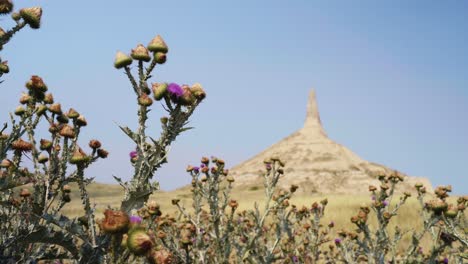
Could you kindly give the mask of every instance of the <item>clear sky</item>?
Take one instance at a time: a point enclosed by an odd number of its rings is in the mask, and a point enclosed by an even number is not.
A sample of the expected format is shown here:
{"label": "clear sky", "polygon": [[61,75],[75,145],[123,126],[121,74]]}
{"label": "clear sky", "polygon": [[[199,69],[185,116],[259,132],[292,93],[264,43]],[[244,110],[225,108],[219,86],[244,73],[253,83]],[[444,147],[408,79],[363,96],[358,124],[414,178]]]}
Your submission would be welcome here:
{"label": "clear sky", "polygon": [[[111,153],[109,158],[94,165],[87,173],[101,182],[112,182],[112,174],[128,180],[132,173],[128,155],[134,146],[114,123],[136,127],[136,107],[132,89],[123,73],[112,67],[116,50],[128,52],[139,43],[146,44],[157,34],[161,34],[169,45],[168,61],[155,72],[152,82],[202,83],[208,95],[190,122],[196,129],[183,134],[172,147],[169,162],[156,176],[165,191],[190,183],[184,167],[188,164],[198,164],[200,157],[215,155],[225,159],[228,167],[239,164],[303,126],[309,89],[315,88],[322,122],[330,138],[346,146],[365,159],[385,165],[411,175],[428,177],[434,185],[452,184],[456,194],[468,194],[468,23],[468,1],[253,1],[92,1],[24,0],[15,2],[18,7],[43,6],[42,28],[38,30],[24,29],[1,52],[2,59],[8,60],[11,70],[0,86],[0,122],[8,120],[7,111],[13,111],[26,81],[34,74],[42,76],[64,109],[73,107],[86,116],[89,124],[82,137],[82,146],[91,138],[98,138]],[[159,135],[159,118],[163,111],[159,106],[150,115],[149,135]],[[8,17],[0,17],[2,26],[8,25]]]}

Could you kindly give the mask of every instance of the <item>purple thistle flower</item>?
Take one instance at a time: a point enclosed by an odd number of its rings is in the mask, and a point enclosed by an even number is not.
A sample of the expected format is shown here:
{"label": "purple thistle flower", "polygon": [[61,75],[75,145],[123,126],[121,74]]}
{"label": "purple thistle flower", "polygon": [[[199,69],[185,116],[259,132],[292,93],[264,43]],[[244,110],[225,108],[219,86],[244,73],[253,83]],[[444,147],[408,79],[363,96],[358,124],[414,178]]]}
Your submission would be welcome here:
{"label": "purple thistle flower", "polygon": [[137,157],[137,151],[132,151],[129,153],[130,157],[131,159],[132,157],[132,159]]}
{"label": "purple thistle flower", "polygon": [[205,164],[201,164],[200,167],[201,168],[203,168],[207,166]]}
{"label": "purple thistle flower", "polygon": [[130,215],[130,223],[135,224],[141,224],[142,220],[142,218],[141,217],[132,215],[131,217]]}
{"label": "purple thistle flower", "polygon": [[388,201],[383,200],[385,201],[383,201],[383,205],[385,208],[388,204]]}
{"label": "purple thistle flower", "polygon": [[199,169],[201,168],[198,167],[193,167],[193,171],[196,173],[199,173]]}
{"label": "purple thistle flower", "polygon": [[443,263],[448,264],[449,262],[447,257],[445,257],[443,261]]}
{"label": "purple thistle flower", "polygon": [[271,164],[266,164],[266,169],[269,170],[272,168]]}
{"label": "purple thistle flower", "polygon": [[339,238],[336,238],[334,241],[336,245],[337,243],[337,245],[341,243],[343,241]]}
{"label": "purple thistle flower", "polygon": [[171,96],[178,98],[179,97],[183,95],[183,91],[181,87],[177,84],[174,83],[170,83],[168,86],[167,90]]}
{"label": "purple thistle flower", "polygon": [[375,201],[376,199],[375,195],[372,195],[371,197],[372,201]]}
{"label": "purple thistle flower", "polygon": [[294,263],[298,263],[299,261],[298,257],[294,255],[292,258],[292,260]]}

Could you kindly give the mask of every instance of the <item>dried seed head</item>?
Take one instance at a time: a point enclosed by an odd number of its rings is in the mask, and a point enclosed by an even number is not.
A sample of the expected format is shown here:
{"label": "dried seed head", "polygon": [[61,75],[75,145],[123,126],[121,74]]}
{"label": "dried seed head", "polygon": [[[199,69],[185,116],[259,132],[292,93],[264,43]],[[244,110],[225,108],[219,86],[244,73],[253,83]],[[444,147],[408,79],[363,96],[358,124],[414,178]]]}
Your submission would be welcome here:
{"label": "dried seed head", "polygon": [[98,157],[99,157],[103,159],[107,158],[109,154],[109,152],[101,148],[97,150]]}
{"label": "dried seed head", "polygon": [[79,126],[83,126],[83,127],[87,125],[87,122],[84,116],[80,115],[76,120],[76,124]]}
{"label": "dried seed head", "polygon": [[[4,61],[0,63],[0,72],[4,74],[10,73],[9,72],[9,70],[8,61]],[[4,31],[2,32],[0,32],[0,37],[2,37],[2,33],[3,33],[4,36],[5,32]],[[1,46],[0,49],[1,51]]]}
{"label": "dried seed head", "polygon": [[147,107],[152,105],[153,103],[152,99],[145,93],[143,93],[138,99],[138,103],[139,105]]}
{"label": "dried seed head", "polygon": [[43,101],[46,104],[52,104],[54,103],[54,99],[52,94],[50,93],[46,93],[48,94],[45,94]]}
{"label": "dried seed head", "polygon": [[33,7],[31,8],[24,8],[20,10],[20,14],[23,19],[30,27],[34,29],[38,29],[40,26],[40,22],[42,14],[42,8],[38,7]]}
{"label": "dried seed head", "polygon": [[56,118],[59,123],[63,124],[67,124],[69,122],[69,118],[65,115],[61,114],[63,115],[58,115],[57,118]]}
{"label": "dried seed head", "polygon": [[42,93],[47,91],[47,87],[42,78],[36,75],[33,75],[30,80],[26,83],[26,88],[34,92],[40,92]]}
{"label": "dried seed head", "polygon": [[101,229],[106,233],[113,234],[118,233],[122,233],[126,232],[128,227],[129,221],[129,217],[126,213],[122,211],[118,211],[107,209],[104,213],[105,217],[100,224]]}
{"label": "dried seed head", "polygon": [[26,111],[24,107],[20,105],[21,106],[17,106],[15,109],[14,114],[18,116],[22,116]]}
{"label": "dried seed head", "polygon": [[168,51],[168,46],[160,35],[157,35],[156,37],[152,39],[148,45],[148,50],[152,52],[156,52],[167,53]]}
{"label": "dried seed head", "polygon": [[203,164],[208,165],[209,163],[210,162],[208,157],[202,157],[201,162]]}
{"label": "dried seed head", "polygon": [[8,168],[13,165],[12,161],[8,159],[3,159],[0,163],[0,168]]}
{"label": "dried seed head", "polygon": [[40,154],[38,157],[38,162],[42,164],[46,163],[49,159],[47,155],[43,154]]}
{"label": "dried seed head", "polygon": [[75,138],[76,134],[74,130],[71,126],[67,125],[63,125],[59,132],[60,135],[66,138]]}
{"label": "dried seed head", "polygon": [[55,114],[60,115],[62,114],[61,104],[59,103],[54,103],[49,106],[49,111]]}
{"label": "dried seed head", "polygon": [[0,0],[0,14],[9,14],[13,9],[13,2],[10,0]]}
{"label": "dried seed head", "polygon": [[76,109],[70,108],[67,114],[68,117],[74,119],[78,118],[79,117],[79,113],[75,110]]}
{"label": "dried seed head", "polygon": [[47,106],[46,106],[42,104],[38,105],[37,104],[35,111],[38,116],[40,116],[44,114],[47,110],[48,109]]}
{"label": "dried seed head", "polygon": [[132,49],[131,56],[133,59],[141,61],[148,62],[152,59],[151,58],[148,51],[145,46],[141,45],[143,44],[138,44],[136,48],[134,49]]}
{"label": "dried seed head", "polygon": [[168,264],[175,263],[176,260],[171,252],[165,249],[160,249],[158,250],[152,250],[149,254],[147,258],[150,263],[153,264]]}
{"label": "dried seed head", "polygon": [[114,63],[114,67],[118,69],[128,66],[132,63],[132,58],[122,52],[118,51],[116,55]]}
{"label": "dried seed head", "polygon": [[89,145],[89,147],[93,149],[97,149],[101,147],[101,142],[97,140],[93,139],[94,140],[90,140]]}
{"label": "dried seed head", "polygon": [[231,199],[229,203],[229,205],[234,211],[238,206],[239,205],[238,202],[235,200]]}
{"label": "dried seed head", "polygon": [[45,139],[41,139],[40,142],[40,148],[41,150],[45,150],[49,151],[51,148],[53,144],[51,141]]}
{"label": "dried seed head", "polygon": [[229,183],[233,183],[235,180],[233,176],[229,175],[229,177],[228,175],[226,179]]}
{"label": "dried seed head", "polygon": [[77,147],[74,152],[71,158],[70,159],[70,163],[72,164],[79,165],[89,161],[90,159],[90,157],[86,155],[84,151],[79,147]]}
{"label": "dried seed head", "polygon": [[28,152],[32,150],[33,146],[31,143],[25,141],[20,138],[20,139],[17,140],[13,142],[11,146],[13,150],[24,151],[24,152]]}
{"label": "dried seed head", "polygon": [[194,104],[195,100],[195,98],[190,89],[189,86],[185,85],[183,85],[182,88],[183,92],[181,97],[180,95],[179,101],[182,105],[186,106],[190,106],[190,105]]}
{"label": "dried seed head", "polygon": [[27,104],[31,102],[32,102],[32,97],[28,94],[26,93],[22,93],[21,98],[20,96],[19,102],[22,104]]}
{"label": "dried seed head", "polygon": [[199,101],[203,100],[206,96],[206,94],[201,84],[197,83],[194,83],[190,89],[192,93]]}

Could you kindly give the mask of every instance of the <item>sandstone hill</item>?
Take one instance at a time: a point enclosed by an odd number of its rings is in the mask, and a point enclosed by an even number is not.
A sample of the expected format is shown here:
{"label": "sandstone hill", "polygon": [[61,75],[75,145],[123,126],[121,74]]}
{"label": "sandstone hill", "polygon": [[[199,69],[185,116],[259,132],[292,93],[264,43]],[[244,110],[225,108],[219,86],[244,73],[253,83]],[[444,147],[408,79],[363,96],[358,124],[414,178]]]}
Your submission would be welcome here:
{"label": "sandstone hill", "polygon": [[[263,168],[263,160],[272,156],[277,156],[286,162],[285,174],[280,180],[280,185],[287,188],[292,184],[299,185],[302,192],[309,193],[351,194],[368,193],[368,185],[379,186],[379,181],[375,178],[379,175],[388,175],[395,172],[395,170],[382,165],[364,160],[347,148],[330,139],[327,135],[322,126],[316,101],[315,91],[311,90],[309,97],[305,122],[303,127],[297,131],[248,160],[230,169],[230,173],[236,180],[236,187],[243,188],[261,187],[263,182],[261,175]],[[411,177],[399,172],[405,176],[404,182],[399,184],[398,191],[413,190],[414,183],[419,182],[424,184],[429,192],[433,187],[427,178]]]}

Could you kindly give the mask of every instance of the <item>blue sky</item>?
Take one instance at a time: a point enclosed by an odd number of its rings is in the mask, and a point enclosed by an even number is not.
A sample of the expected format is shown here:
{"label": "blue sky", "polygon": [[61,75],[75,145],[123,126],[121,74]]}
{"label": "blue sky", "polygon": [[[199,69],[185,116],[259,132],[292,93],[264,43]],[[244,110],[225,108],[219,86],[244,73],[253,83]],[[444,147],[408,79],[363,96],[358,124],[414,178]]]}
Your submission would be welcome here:
{"label": "blue sky", "polygon": [[[111,153],[109,158],[98,163],[87,172],[99,182],[112,182],[112,174],[127,179],[132,175],[127,153],[134,147],[114,123],[136,127],[136,108],[131,87],[122,72],[114,69],[112,64],[117,50],[128,52],[139,43],[146,44],[157,34],[161,34],[169,45],[168,61],[155,72],[152,82],[202,83],[209,95],[190,122],[196,129],[183,134],[172,147],[169,162],[156,176],[163,189],[170,190],[188,183],[189,178],[184,171],[187,164],[197,164],[200,157],[214,155],[224,158],[229,166],[237,165],[303,126],[308,91],[315,87],[323,125],[330,137],[364,158],[402,171],[410,175],[428,177],[434,185],[453,184],[455,193],[468,195],[468,178],[465,166],[468,160],[468,4],[463,1],[359,1],[359,6],[353,1],[56,1],[37,1],[16,1],[17,8],[39,5],[43,7],[43,22],[40,30],[24,29],[1,52],[2,59],[8,60],[11,70],[0,87],[0,121],[8,119],[7,112],[14,109],[25,82],[34,74],[42,76],[64,108],[73,107],[86,116],[89,125],[82,135],[83,146],[92,138],[98,138]],[[150,114],[154,124],[149,127],[150,134],[157,135],[161,108],[157,108]],[[7,17],[2,17],[2,26],[10,25]]]}

